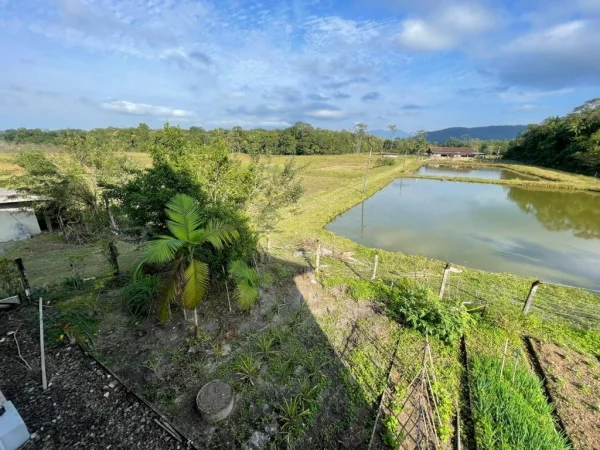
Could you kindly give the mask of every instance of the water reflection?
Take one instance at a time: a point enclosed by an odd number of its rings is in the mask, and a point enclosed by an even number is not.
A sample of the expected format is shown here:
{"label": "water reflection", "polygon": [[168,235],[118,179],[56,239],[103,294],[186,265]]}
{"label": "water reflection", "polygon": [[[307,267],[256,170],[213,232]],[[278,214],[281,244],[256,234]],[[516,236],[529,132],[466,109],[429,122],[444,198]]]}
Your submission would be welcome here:
{"label": "water reflection", "polygon": [[327,225],[327,229],[370,247],[374,247],[431,257],[489,271],[508,272],[537,277],[543,280],[572,284],[600,290],[600,195],[574,192],[539,191],[488,184],[451,182],[423,179],[399,179]]}
{"label": "water reflection", "polygon": [[575,193],[567,192],[527,190],[518,188],[510,188],[508,192],[508,198],[516,203],[523,212],[531,214],[549,231],[564,231],[571,230],[575,236],[585,239],[600,239],[600,195],[591,193]]}

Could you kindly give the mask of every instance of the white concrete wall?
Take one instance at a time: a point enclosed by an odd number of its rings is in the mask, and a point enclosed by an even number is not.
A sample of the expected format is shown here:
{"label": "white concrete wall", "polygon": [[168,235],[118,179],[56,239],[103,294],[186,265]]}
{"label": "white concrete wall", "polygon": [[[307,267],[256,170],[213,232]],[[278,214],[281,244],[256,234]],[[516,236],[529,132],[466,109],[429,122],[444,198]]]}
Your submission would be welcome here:
{"label": "white concrete wall", "polygon": [[27,227],[31,235],[36,235],[41,233],[39,224],[33,210],[29,208],[25,209],[17,207],[8,207],[8,205],[0,205],[0,242],[14,241],[15,232],[14,227],[16,223],[21,223]]}

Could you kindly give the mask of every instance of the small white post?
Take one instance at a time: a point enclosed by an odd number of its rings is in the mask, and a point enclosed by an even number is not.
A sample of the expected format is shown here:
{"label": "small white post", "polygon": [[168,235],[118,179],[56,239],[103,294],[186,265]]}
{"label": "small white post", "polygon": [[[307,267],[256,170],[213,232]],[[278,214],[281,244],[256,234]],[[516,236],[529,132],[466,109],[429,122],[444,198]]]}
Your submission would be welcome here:
{"label": "small white post", "polygon": [[47,383],[45,361],[45,351],[44,336],[43,313],[43,301],[41,297],[39,300],[39,316],[40,338],[41,365],[42,376],[42,380],[43,390],[47,390]]}
{"label": "small white post", "polygon": [[518,348],[516,353],[515,358],[513,370],[512,378],[512,382],[514,385],[515,380],[518,362],[520,356],[521,350],[522,349]]}
{"label": "small white post", "polygon": [[503,356],[500,373],[500,378],[502,378],[503,374],[504,367],[507,354],[508,344],[509,339],[507,338],[505,342],[504,350],[503,352]]}
{"label": "small white post", "polygon": [[376,253],[374,261],[374,266],[372,275],[371,280],[371,282],[375,281],[378,266],[379,258],[379,250],[377,250]]}
{"label": "small white post", "polygon": [[541,281],[537,280],[532,283],[532,284],[525,303],[523,309],[523,314],[528,314],[531,307],[532,306],[533,298],[538,289],[540,284],[541,284]]}
{"label": "small white post", "polygon": [[319,239],[317,239],[317,243],[316,264],[315,272],[318,276],[320,265],[320,261],[321,247],[321,243]]}
{"label": "small white post", "polygon": [[197,308],[195,308],[194,311],[194,315],[195,333],[197,337],[199,334],[198,317],[197,312]]}

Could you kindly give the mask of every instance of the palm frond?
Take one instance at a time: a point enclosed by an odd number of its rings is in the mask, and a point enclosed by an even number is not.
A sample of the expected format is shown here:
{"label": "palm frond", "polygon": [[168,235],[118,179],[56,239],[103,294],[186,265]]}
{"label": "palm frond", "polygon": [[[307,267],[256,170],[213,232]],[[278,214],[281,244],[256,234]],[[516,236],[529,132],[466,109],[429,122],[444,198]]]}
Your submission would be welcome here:
{"label": "palm frond", "polygon": [[257,287],[244,283],[242,283],[237,285],[235,293],[236,301],[237,306],[241,309],[245,311],[250,310],[258,298],[259,293]]}
{"label": "palm frond", "polygon": [[184,243],[180,240],[172,237],[163,235],[154,240],[149,242],[148,244],[143,258],[141,264],[164,263],[172,261],[178,249],[182,247]]}
{"label": "palm frond", "polygon": [[[192,238],[192,242],[198,243],[203,242],[210,242],[215,248],[219,250],[223,248],[225,244],[229,244],[239,238],[239,232],[232,226],[216,220],[210,220],[204,230],[199,230],[198,233],[193,236],[196,239],[202,239],[202,241],[197,241]],[[203,231],[203,233],[199,232]]]}
{"label": "palm frond", "polygon": [[169,321],[171,317],[171,303],[175,302],[177,291],[177,278],[171,273],[164,278],[158,293],[158,312],[159,318],[163,323]]}
{"label": "palm frond", "polygon": [[233,279],[238,283],[245,283],[250,285],[256,287],[260,284],[260,276],[256,270],[248,266],[245,262],[240,260],[236,260],[231,263],[229,270],[229,272]]}
{"label": "palm frond", "polygon": [[208,287],[209,279],[209,270],[207,264],[193,258],[184,272],[183,283],[182,301],[185,309],[191,310],[197,308],[205,293]]}
{"label": "palm frond", "polygon": [[183,240],[190,241],[190,235],[193,231],[201,226],[201,218],[199,208],[195,200],[190,196],[183,194],[177,194],[166,206],[165,211],[169,219],[166,225],[176,238]]}

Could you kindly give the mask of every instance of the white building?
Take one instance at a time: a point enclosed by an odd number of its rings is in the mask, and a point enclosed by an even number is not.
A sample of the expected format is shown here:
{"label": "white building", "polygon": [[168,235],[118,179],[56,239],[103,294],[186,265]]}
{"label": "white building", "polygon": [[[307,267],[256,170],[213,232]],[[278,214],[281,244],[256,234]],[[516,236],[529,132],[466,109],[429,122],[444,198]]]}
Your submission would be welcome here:
{"label": "white building", "polygon": [[41,232],[39,224],[33,208],[32,203],[40,199],[35,197],[27,196],[11,190],[0,189],[0,242],[4,242],[27,239],[34,235],[40,234]]}

